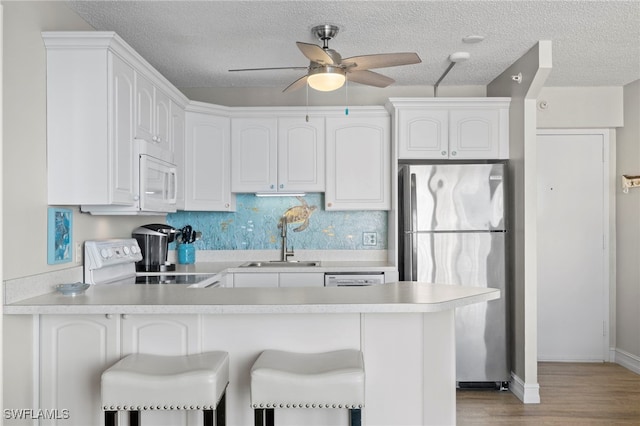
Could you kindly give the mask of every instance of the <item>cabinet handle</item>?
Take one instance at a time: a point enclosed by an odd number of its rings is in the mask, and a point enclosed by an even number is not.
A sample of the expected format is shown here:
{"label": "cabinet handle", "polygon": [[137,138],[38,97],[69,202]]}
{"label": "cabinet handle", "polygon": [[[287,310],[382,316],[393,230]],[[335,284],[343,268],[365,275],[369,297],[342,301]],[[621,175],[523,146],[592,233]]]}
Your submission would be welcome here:
{"label": "cabinet handle", "polygon": [[113,315],[111,314],[107,314],[105,315],[106,319],[112,319],[113,317]]}
{"label": "cabinet handle", "polygon": [[229,208],[230,206],[230,204],[229,203],[225,203],[225,208]]}
{"label": "cabinet handle", "polygon": [[270,187],[270,189],[274,189],[275,187],[275,185],[271,184]]}
{"label": "cabinet handle", "polygon": [[152,136],[152,141],[155,142],[157,141],[157,136]]}
{"label": "cabinet handle", "polygon": [[283,183],[282,185],[281,183],[279,186],[280,189],[283,189],[284,187]]}
{"label": "cabinet handle", "polygon": [[447,154],[447,151],[441,151],[441,155],[444,156],[448,155]]}
{"label": "cabinet handle", "polygon": [[121,316],[123,320],[129,319],[129,315],[127,314],[122,314]]}
{"label": "cabinet handle", "polygon": [[328,202],[327,205],[328,207],[332,207],[332,203],[330,202]]}
{"label": "cabinet handle", "polygon": [[452,156],[456,156],[457,154],[457,152],[456,151],[452,151],[451,154]]}

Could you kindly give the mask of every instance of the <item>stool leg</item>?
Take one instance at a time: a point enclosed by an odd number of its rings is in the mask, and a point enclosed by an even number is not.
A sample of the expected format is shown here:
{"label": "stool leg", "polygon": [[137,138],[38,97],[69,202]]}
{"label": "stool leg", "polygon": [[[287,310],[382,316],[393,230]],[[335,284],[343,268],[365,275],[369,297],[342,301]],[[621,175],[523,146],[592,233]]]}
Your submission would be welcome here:
{"label": "stool leg", "polygon": [[140,424],[140,412],[138,411],[129,411],[129,422],[130,426],[139,426]]}
{"label": "stool leg", "polygon": [[225,426],[226,424],[226,390],[222,395],[222,396],[216,408],[216,421],[215,426]]}
{"label": "stool leg", "polygon": [[214,410],[210,410],[206,409],[207,410],[203,410],[203,419],[204,417],[203,424],[205,426],[214,426]]}
{"label": "stool leg", "polygon": [[265,410],[265,414],[266,426],[273,426],[275,425],[274,420],[274,414],[275,410],[272,408],[270,408]]}
{"label": "stool leg", "polygon": [[105,410],[104,415],[105,426],[117,426],[118,424],[118,412],[116,411],[106,411]]}
{"label": "stool leg", "polygon": [[350,420],[350,426],[361,426],[361,409],[351,409],[349,410]]}
{"label": "stool leg", "polygon": [[254,410],[254,426],[264,426],[264,414],[265,410],[263,409],[257,408],[255,409]]}

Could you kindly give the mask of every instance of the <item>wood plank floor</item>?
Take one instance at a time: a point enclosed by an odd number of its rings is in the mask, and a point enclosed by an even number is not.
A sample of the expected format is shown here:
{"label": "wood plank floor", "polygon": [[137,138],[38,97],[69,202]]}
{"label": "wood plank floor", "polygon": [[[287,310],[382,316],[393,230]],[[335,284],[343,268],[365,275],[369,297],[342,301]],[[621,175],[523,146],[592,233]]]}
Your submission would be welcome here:
{"label": "wood plank floor", "polygon": [[457,390],[457,425],[631,425],[640,426],[640,376],[616,364],[606,363],[557,363],[545,362],[538,365],[538,381],[540,385],[541,404],[523,404],[510,392],[503,392],[491,390]]}

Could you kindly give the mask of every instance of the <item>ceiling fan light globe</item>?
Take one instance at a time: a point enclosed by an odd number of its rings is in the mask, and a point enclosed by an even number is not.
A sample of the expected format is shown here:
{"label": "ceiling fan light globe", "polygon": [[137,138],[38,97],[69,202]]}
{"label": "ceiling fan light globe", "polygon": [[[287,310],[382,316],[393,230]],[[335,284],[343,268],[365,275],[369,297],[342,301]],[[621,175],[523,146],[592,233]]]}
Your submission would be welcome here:
{"label": "ceiling fan light globe", "polygon": [[336,90],[343,86],[346,79],[344,70],[334,67],[323,67],[311,71],[307,79],[307,81],[310,87],[316,90],[326,92]]}

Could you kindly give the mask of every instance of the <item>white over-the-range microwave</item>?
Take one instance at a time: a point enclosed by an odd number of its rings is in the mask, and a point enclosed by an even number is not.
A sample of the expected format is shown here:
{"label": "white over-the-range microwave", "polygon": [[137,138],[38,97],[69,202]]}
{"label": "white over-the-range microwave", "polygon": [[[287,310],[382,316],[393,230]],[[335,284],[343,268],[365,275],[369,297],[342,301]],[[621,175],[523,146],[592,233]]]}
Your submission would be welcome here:
{"label": "white over-the-range microwave", "polygon": [[134,159],[133,170],[133,185],[137,192],[134,197],[134,203],[130,205],[81,206],[81,211],[103,215],[115,214],[150,215],[161,215],[172,212],[176,212],[177,188],[177,167],[173,162],[173,154],[158,148],[154,144],[142,139],[134,139]]}

